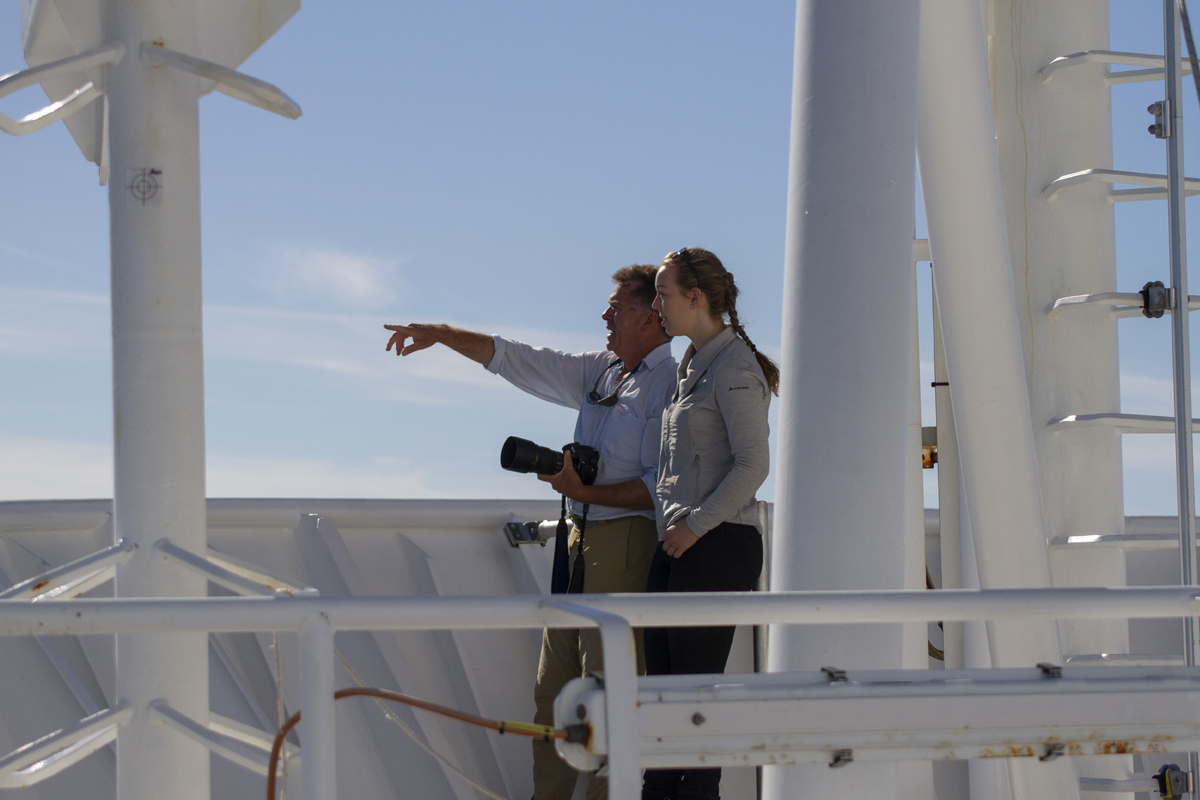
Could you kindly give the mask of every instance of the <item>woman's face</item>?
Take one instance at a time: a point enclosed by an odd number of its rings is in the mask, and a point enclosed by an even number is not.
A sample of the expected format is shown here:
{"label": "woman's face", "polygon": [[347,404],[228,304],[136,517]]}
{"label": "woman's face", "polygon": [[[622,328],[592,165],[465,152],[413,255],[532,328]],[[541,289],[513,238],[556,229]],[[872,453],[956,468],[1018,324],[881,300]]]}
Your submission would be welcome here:
{"label": "woman's face", "polygon": [[676,281],[673,267],[661,266],[657,272],[655,281],[656,293],[652,308],[658,311],[667,334],[674,336],[687,335],[697,311],[692,293],[685,293]]}

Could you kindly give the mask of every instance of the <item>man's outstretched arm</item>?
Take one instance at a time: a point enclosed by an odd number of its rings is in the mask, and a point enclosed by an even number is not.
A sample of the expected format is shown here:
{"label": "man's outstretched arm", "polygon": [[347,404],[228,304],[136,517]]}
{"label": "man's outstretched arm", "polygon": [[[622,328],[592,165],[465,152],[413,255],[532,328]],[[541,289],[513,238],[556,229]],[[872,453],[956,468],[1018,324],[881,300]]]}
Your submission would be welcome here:
{"label": "man's outstretched arm", "polygon": [[[444,324],[431,324],[411,323],[407,325],[384,325],[385,329],[394,332],[385,348],[390,351],[394,346],[397,356],[405,356],[436,344],[440,343],[484,366],[490,363],[495,353],[495,346],[491,335],[455,328]],[[412,339],[411,344],[405,345],[407,339]]]}

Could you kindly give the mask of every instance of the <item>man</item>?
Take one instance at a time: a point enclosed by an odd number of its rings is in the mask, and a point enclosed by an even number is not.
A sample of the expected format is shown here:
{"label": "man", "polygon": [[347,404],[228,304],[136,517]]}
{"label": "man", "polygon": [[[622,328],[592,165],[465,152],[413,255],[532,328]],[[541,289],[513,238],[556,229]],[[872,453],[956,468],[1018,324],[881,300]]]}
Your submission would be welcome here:
{"label": "man", "polygon": [[[442,325],[417,324],[384,326],[394,332],[386,347],[404,356],[440,343],[479,363],[526,392],[556,404],[579,409],[574,441],[597,448],[600,454],[598,474],[592,486],[584,486],[567,456],[559,474],[539,477],[568,498],[573,525],[569,541],[572,572],[582,552],[584,592],[643,592],[657,539],[654,502],[662,411],[676,387],[676,364],[658,314],[652,310],[656,266],[636,265],[619,269],[612,278],[616,285],[603,316],[608,333],[605,351],[570,354]],[[552,725],[554,699],[568,680],[602,669],[600,638],[596,629],[544,631],[535,692],[536,723]],[[535,800],[570,800],[578,774],[557,756],[552,742],[533,742]],[[606,780],[589,774],[587,800],[607,798]],[[645,673],[640,630],[635,633],[639,672]],[[584,503],[590,506],[582,538],[579,529]]]}

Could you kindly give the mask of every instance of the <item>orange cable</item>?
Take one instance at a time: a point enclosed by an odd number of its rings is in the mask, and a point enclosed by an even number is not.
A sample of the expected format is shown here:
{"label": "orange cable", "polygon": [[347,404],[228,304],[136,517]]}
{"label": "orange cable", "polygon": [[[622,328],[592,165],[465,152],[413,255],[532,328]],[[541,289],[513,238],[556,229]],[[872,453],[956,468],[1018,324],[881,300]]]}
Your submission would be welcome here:
{"label": "orange cable", "polygon": [[[368,696],[400,703],[436,713],[471,724],[505,733],[542,738],[545,742],[554,739],[567,739],[570,735],[567,730],[531,724],[484,718],[397,692],[369,687],[356,687],[337,691],[334,695],[334,701],[349,697]],[[300,722],[301,712],[297,712],[284,723],[275,738],[269,759],[267,781],[267,800],[275,800],[276,774],[282,747],[287,735]]]}

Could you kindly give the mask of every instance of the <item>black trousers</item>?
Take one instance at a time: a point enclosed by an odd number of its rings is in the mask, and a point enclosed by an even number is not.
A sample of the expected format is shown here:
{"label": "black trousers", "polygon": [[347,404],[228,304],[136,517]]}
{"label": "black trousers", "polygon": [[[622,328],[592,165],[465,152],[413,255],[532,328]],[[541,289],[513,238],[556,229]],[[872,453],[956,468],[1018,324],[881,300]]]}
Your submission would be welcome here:
{"label": "black trousers", "polygon": [[[753,526],[723,523],[703,536],[678,559],[666,555],[660,544],[652,559],[646,592],[750,591],[756,588],[763,561],[762,536]],[[735,630],[732,626],[644,629],[647,675],[724,673]],[[678,770],[649,770],[645,772],[642,800],[719,800],[720,768]]]}

